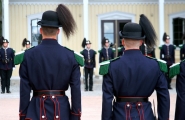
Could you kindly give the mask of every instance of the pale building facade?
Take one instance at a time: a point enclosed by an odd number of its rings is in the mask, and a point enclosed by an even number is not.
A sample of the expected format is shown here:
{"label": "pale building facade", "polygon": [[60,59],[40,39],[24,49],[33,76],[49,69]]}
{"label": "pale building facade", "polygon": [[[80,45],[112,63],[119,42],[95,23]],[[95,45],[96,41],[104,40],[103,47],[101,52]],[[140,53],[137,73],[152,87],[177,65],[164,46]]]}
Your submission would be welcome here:
{"label": "pale building facade", "polygon": [[[113,43],[119,46],[120,40],[118,33],[123,27],[125,23],[130,22],[139,22],[140,14],[145,14],[149,18],[153,25],[156,31],[158,38],[157,47],[163,44],[162,37],[164,32],[170,35],[171,39],[171,43],[179,44],[183,43],[181,39],[182,35],[185,31],[185,0],[51,0],[1,0],[2,4],[2,12],[1,16],[2,26],[2,35],[10,41],[10,45],[17,53],[23,49],[21,45],[23,39],[26,38],[32,42],[32,45],[36,45],[38,44],[37,40],[39,39],[39,28],[41,27],[36,25],[37,21],[41,19],[43,12],[47,10],[55,10],[56,6],[60,3],[62,3],[69,7],[76,21],[78,28],[75,35],[68,40],[66,38],[61,31],[58,37],[58,41],[61,45],[66,46],[71,49],[78,52],[82,51],[81,43],[84,37],[88,38],[92,43],[92,49],[97,50],[97,51],[102,48],[101,41],[103,37],[107,37]],[[18,71],[20,66],[16,66],[14,70],[12,78],[19,78]],[[176,49],[176,62],[180,61],[179,60],[179,49]],[[98,76],[99,63],[98,65],[97,63],[95,72]],[[159,58],[159,50],[160,49],[156,48],[156,57]],[[96,59],[98,64],[99,53],[97,54]]]}

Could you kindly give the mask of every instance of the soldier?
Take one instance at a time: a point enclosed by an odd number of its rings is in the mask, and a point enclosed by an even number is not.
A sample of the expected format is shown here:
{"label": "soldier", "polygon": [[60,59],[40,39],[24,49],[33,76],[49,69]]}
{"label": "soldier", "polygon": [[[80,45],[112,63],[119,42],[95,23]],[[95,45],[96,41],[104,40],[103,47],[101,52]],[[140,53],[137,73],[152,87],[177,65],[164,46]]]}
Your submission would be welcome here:
{"label": "soldier", "polygon": [[100,53],[99,56],[99,63],[103,62],[104,61],[109,60],[114,58],[114,53],[112,48],[110,48],[110,44],[108,39],[104,38],[102,41],[102,45],[105,46],[98,52]]}
{"label": "soldier", "polygon": [[[86,48],[80,53],[84,56],[85,63],[84,61],[85,65],[84,67],[85,73],[85,91],[93,91],[93,71],[96,65],[95,57],[96,53],[92,48],[91,50],[91,43],[88,39],[85,43],[86,44],[82,46],[85,46],[82,48]],[[88,74],[89,76],[89,82],[88,81]],[[88,86],[88,82],[89,84]]]}
{"label": "soldier", "polygon": [[9,93],[11,93],[10,88],[10,79],[12,75],[13,67],[15,67],[14,62],[14,51],[13,49],[8,47],[8,45],[9,41],[6,39],[4,39],[3,42],[2,48],[0,50],[0,61],[1,77],[1,86],[2,92],[0,93],[4,94],[5,93],[5,89],[6,87],[6,92]]}
{"label": "soldier", "polygon": [[160,61],[160,67],[157,60],[152,58],[146,57],[143,55],[139,49],[140,45],[144,42],[142,41],[145,40],[146,45],[152,47],[155,45],[156,35],[151,23],[143,14],[140,16],[140,20],[139,24],[135,23],[128,23],[123,27],[123,31],[119,31],[122,38],[122,43],[125,48],[125,50],[122,56],[116,59],[108,61],[101,63],[100,70],[100,74],[104,75],[103,78],[103,83],[102,90],[103,88],[102,120],[132,120],[130,119],[139,120],[154,120],[154,117],[150,102],[148,100],[148,96],[149,98],[155,89],[157,93],[158,107],[158,120],[169,120],[169,110],[170,106],[169,95],[166,79],[163,73],[160,68],[166,67],[166,64],[162,64]]}
{"label": "soldier", "polygon": [[185,120],[185,113],[184,115],[185,111],[185,97],[184,92],[185,94],[185,88],[184,90],[185,86],[185,62],[183,59],[180,63],[172,64],[174,65],[170,66],[169,77],[172,78],[177,75],[176,84],[176,90],[177,94],[176,101],[175,119],[176,120]]}
{"label": "soldier", "polygon": [[[163,41],[165,42],[164,46],[163,44],[160,51],[160,59],[161,59],[167,62],[168,71],[169,71],[169,67],[174,63],[175,63],[175,46],[171,44],[170,43],[170,39],[169,34],[168,36],[165,32],[164,34],[163,37]],[[167,79],[168,85],[168,89],[172,89],[171,84],[171,78],[169,78],[169,72],[165,74]]]}
{"label": "soldier", "polygon": [[[41,25],[40,32],[42,35],[42,41],[39,45],[35,47],[25,51],[24,56],[23,62],[21,63],[19,72],[20,76],[20,106],[19,110],[20,114],[20,120],[30,119],[37,120],[79,120],[81,116],[81,101],[80,78],[80,69],[78,63],[80,59],[83,63],[83,58],[81,59],[72,51],[67,48],[60,45],[56,40],[59,33],[59,27],[62,27],[67,38],[75,32],[76,24],[71,13],[67,7],[63,4],[59,4],[55,11],[45,11],[42,16],[42,19],[36,24]],[[70,108],[68,97],[64,94],[70,85],[71,89],[71,106]],[[30,101],[30,91],[33,90],[33,96]]]}
{"label": "soldier", "polygon": [[[180,59],[181,61],[185,59],[185,44],[181,45],[180,46]],[[182,38],[183,42],[185,39],[185,32]]]}
{"label": "soldier", "polygon": [[26,49],[26,50],[30,48],[31,46],[31,42],[25,38],[24,38],[22,43],[22,47],[25,47]]}
{"label": "soldier", "polygon": [[148,56],[155,58],[155,48],[151,48],[147,47],[145,43],[143,43],[140,47],[140,49],[143,54],[143,55]]}

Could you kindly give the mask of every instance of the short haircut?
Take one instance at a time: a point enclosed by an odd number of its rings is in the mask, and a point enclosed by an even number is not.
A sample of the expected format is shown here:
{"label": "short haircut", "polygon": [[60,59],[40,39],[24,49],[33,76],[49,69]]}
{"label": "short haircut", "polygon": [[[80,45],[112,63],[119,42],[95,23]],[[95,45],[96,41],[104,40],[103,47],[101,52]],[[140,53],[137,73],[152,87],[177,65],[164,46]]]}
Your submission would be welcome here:
{"label": "short haircut", "polygon": [[42,26],[43,34],[47,36],[53,36],[57,34],[57,32],[58,28],[54,27],[48,27]]}
{"label": "short haircut", "polygon": [[139,47],[140,45],[140,41],[138,40],[128,39],[124,39],[125,41],[125,45],[130,48],[135,47]]}

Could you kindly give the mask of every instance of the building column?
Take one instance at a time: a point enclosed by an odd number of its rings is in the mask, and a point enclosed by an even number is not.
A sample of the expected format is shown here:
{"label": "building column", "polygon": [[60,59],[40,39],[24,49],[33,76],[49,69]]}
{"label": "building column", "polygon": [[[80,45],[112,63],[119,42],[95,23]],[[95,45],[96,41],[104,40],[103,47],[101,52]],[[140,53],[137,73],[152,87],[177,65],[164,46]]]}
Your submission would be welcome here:
{"label": "building column", "polygon": [[84,27],[84,37],[88,40],[89,39],[88,36],[89,38],[88,33],[89,29],[88,28],[88,0],[83,0],[83,13]]}
{"label": "building column", "polygon": [[3,10],[2,15],[2,34],[4,37],[5,38],[9,40],[10,42],[9,37],[9,0],[2,0],[2,12]]}
{"label": "building column", "polygon": [[162,45],[163,43],[163,38],[162,40],[164,32],[164,26],[165,28],[164,23],[164,0],[159,0],[159,38],[158,39],[160,40],[159,45]]}

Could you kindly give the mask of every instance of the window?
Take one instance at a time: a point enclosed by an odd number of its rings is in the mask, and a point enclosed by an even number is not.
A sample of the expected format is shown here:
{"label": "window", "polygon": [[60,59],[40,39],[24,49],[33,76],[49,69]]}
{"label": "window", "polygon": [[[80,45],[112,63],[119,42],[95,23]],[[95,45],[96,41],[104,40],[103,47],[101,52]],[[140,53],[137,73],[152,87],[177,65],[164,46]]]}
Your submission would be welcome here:
{"label": "window", "polygon": [[32,46],[37,46],[40,42],[42,39],[42,37],[40,33],[40,25],[37,25],[37,22],[41,20],[37,18],[38,19],[32,19],[31,22],[31,40]]}
{"label": "window", "polygon": [[102,21],[102,40],[105,36],[105,38],[109,39],[110,43],[114,43],[113,44],[115,43],[114,39],[115,41],[115,35],[114,30],[115,32],[115,27],[114,20],[108,20],[106,21]]}
{"label": "window", "polygon": [[175,44],[177,46],[181,44],[183,44],[183,40],[182,37],[184,32],[185,34],[185,19],[183,18],[174,18],[173,21],[173,44]]}

